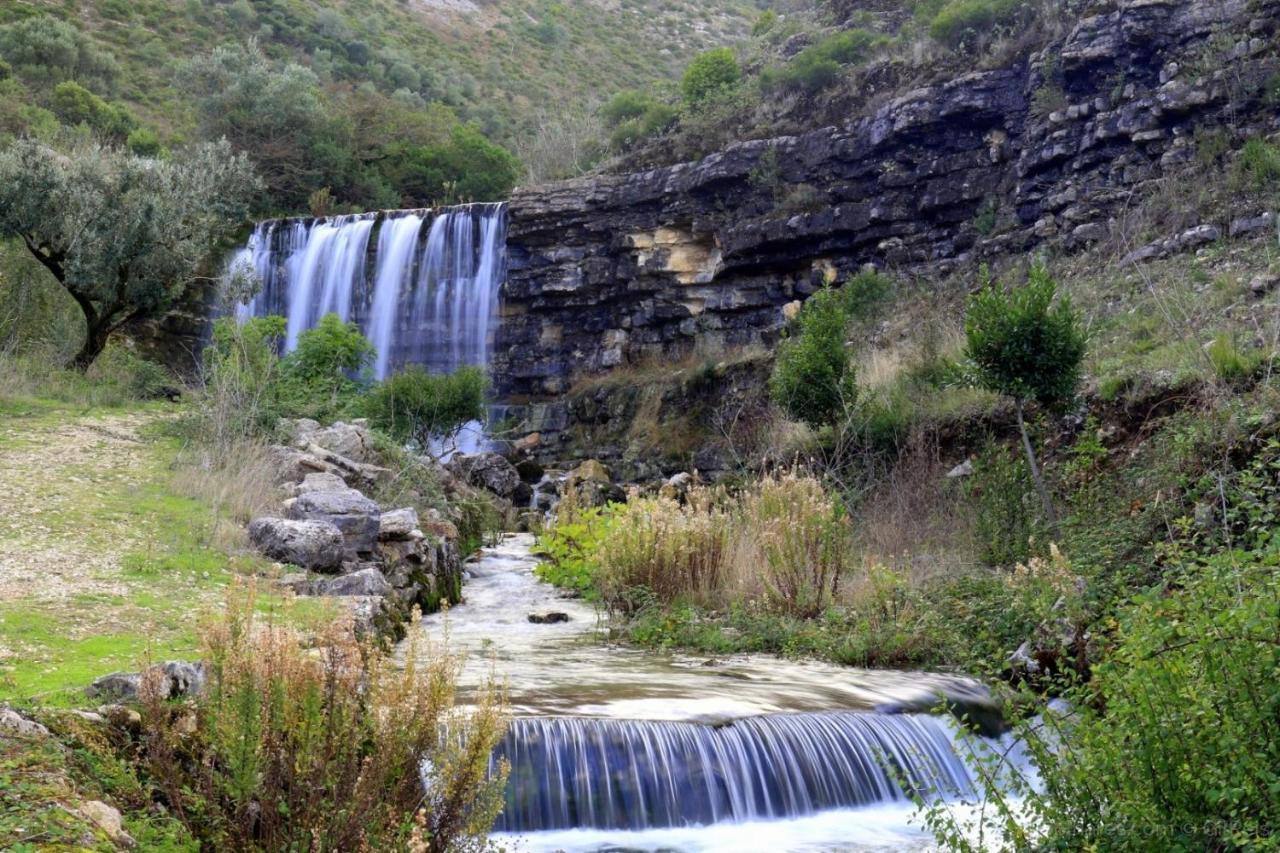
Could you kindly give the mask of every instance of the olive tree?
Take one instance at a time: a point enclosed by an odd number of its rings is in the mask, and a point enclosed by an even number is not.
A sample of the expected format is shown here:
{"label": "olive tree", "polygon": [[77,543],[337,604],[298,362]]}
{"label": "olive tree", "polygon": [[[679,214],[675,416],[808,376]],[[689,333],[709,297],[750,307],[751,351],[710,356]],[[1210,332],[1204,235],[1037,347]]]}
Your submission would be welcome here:
{"label": "olive tree", "polygon": [[0,152],[0,236],[17,238],[69,293],[84,315],[86,329],[83,345],[72,363],[81,371],[90,367],[113,332],[132,320],[155,316],[171,305],[198,277],[199,270],[219,241],[228,237],[247,217],[249,196],[258,184],[251,165],[225,142],[200,145],[166,160],[140,157],[112,148],[85,144],[66,153],[26,139]]}
{"label": "olive tree", "polygon": [[1056,528],[1057,516],[1025,423],[1025,406],[1031,402],[1051,407],[1063,404],[1075,396],[1088,341],[1079,316],[1067,298],[1057,298],[1057,284],[1044,266],[1035,266],[1025,287],[1006,291],[991,281],[970,299],[965,323],[966,355],[973,368],[977,385],[1013,399],[1024,451],[1048,521]]}

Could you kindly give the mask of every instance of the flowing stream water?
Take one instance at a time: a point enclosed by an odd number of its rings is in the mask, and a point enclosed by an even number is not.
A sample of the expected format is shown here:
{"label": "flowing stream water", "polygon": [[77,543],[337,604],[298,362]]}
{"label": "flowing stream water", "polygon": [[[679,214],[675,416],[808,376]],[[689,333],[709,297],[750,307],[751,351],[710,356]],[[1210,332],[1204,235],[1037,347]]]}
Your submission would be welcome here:
{"label": "flowing stream water", "polygon": [[[926,849],[931,841],[912,821],[911,793],[952,798],[972,793],[974,779],[956,747],[957,733],[948,721],[928,714],[889,712],[933,706],[940,695],[980,704],[986,691],[971,679],[936,674],[863,670],[759,656],[706,657],[664,654],[608,644],[601,638],[601,617],[590,604],[566,597],[534,576],[533,537],[514,533],[468,562],[463,604],[424,619],[419,628],[432,643],[444,642],[467,657],[461,681],[464,692],[495,676],[506,685],[514,720],[495,756],[512,764],[506,806],[496,828],[499,841],[526,850],[834,851]],[[534,624],[529,615],[565,614],[567,621]]]}

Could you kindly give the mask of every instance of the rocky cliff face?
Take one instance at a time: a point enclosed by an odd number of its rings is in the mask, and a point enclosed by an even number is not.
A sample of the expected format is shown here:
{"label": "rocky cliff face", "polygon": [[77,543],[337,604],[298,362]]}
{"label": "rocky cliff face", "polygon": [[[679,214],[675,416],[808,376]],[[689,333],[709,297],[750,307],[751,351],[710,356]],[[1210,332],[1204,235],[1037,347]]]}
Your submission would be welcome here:
{"label": "rocky cliff face", "polygon": [[[510,205],[510,269],[493,370],[501,392],[512,400],[545,398],[564,392],[576,377],[703,348],[767,343],[776,337],[789,310],[831,276],[842,276],[869,262],[909,274],[935,274],[960,264],[1049,244],[1067,249],[1116,236],[1116,215],[1150,182],[1195,161],[1197,128],[1228,128],[1238,139],[1276,130],[1280,85],[1280,0],[1117,0],[1083,21],[1062,42],[1014,67],[980,72],[902,96],[871,114],[801,136],[743,143],[702,161],[638,174],[583,179],[517,192]],[[540,406],[539,418],[564,418]]]}

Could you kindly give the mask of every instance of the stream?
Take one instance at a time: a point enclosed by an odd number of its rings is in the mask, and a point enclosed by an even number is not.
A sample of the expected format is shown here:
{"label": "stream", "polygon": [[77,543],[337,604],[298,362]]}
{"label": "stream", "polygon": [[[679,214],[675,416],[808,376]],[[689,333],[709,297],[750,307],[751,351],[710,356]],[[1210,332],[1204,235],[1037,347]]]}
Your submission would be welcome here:
{"label": "stream", "polygon": [[[963,703],[982,703],[986,690],[972,679],[938,674],[859,669],[749,655],[714,658],[662,653],[609,644],[602,639],[602,617],[586,602],[570,598],[534,577],[533,536],[513,533],[467,562],[463,604],[423,619],[420,629],[431,644],[443,643],[466,656],[460,687],[464,694],[494,675],[506,686],[514,722],[496,754],[512,762],[506,807],[495,829],[495,841],[514,850],[813,851],[914,850],[930,848],[932,839],[917,824],[907,789],[953,798],[973,793],[971,771],[956,753],[956,732],[949,721],[924,713],[943,695]],[[565,614],[567,621],[535,625],[529,615]]]}

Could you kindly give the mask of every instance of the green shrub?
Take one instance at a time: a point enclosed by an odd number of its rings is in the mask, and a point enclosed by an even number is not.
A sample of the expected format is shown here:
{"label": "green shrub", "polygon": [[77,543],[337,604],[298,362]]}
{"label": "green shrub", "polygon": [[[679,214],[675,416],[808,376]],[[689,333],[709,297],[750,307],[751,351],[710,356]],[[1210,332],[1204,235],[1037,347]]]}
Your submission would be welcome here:
{"label": "green shrub", "polygon": [[450,438],[468,422],[482,420],[485,414],[484,405],[488,387],[488,378],[481,369],[472,367],[464,368],[447,375],[432,375],[419,365],[411,365],[404,370],[388,378],[374,387],[367,396],[364,409],[373,424],[399,440],[414,442],[420,449],[427,450],[431,447],[433,439]]}
{"label": "green shrub", "polygon": [[88,372],[88,378],[93,381],[117,385],[127,396],[141,400],[155,399],[171,391],[175,385],[174,378],[163,366],[144,359],[123,346],[113,345],[108,346]]}
{"label": "green shrub", "polygon": [[1265,359],[1264,353],[1257,351],[1246,351],[1240,348],[1232,335],[1223,332],[1217,336],[1207,350],[1207,354],[1214,370],[1219,379],[1230,385],[1242,384],[1254,375]]}
{"label": "green shrub", "polygon": [[[986,772],[985,837],[1005,838],[1004,849],[1105,850],[1274,850],[1280,840],[1280,739],[1275,736],[1275,720],[1280,717],[1280,642],[1280,557],[1274,550],[1255,554],[1228,553],[1175,572],[1165,584],[1141,596],[1121,613],[1108,656],[1093,669],[1093,680],[1068,694],[1073,710],[1053,712],[1019,726],[1043,781],[1040,789],[1018,784],[1011,791]],[[976,826],[941,807],[927,810],[928,825],[952,849],[975,850]],[[1000,761],[991,755],[988,771]]]}
{"label": "green shrub", "polygon": [[841,299],[851,322],[857,323],[865,327],[878,320],[893,291],[894,284],[893,279],[873,269],[868,268],[861,271],[849,279],[840,289]]}
{"label": "green shrub", "polygon": [[873,49],[885,42],[883,37],[863,29],[853,29],[837,33],[799,52],[787,65],[780,69],[767,69],[762,76],[762,84],[767,88],[789,88],[810,92],[816,92],[830,85],[838,79],[842,67],[863,63],[868,59]]}
{"label": "green shrub", "polygon": [[1032,268],[1027,285],[1006,293],[991,281],[969,300],[965,323],[966,355],[972,365],[977,384],[983,389],[1012,398],[1030,471],[1051,527],[1057,526],[1056,512],[1028,434],[1024,411],[1026,404],[1033,401],[1045,407],[1060,406],[1074,397],[1081,375],[1081,366],[1088,342],[1080,316],[1067,298],[1057,299],[1057,284],[1046,268],[1038,265]]}
{"label": "green shrub", "polygon": [[353,411],[357,398],[368,382],[368,368],[375,355],[374,346],[363,336],[355,322],[343,323],[337,315],[331,313],[321,318],[317,325],[299,334],[296,348],[281,360],[278,392],[281,412],[293,417],[308,417],[327,422]]}
{"label": "green shrub", "polygon": [[1044,521],[1036,507],[1035,487],[1025,461],[1010,455],[998,446],[991,446],[975,460],[974,473],[965,486],[974,522],[973,533],[979,559],[988,566],[1010,568],[1043,550],[1045,535]]}
{"label": "green shrub", "polygon": [[846,335],[849,318],[839,291],[827,288],[813,295],[803,305],[790,336],[780,343],[770,385],[771,396],[790,416],[816,427],[832,423],[838,414],[855,401],[857,393],[854,371],[846,347]]}
{"label": "green shrub", "polygon": [[213,325],[211,340],[204,350],[202,374],[203,386],[201,403],[191,411],[179,426],[202,443],[217,451],[228,451],[246,438],[267,434],[273,430],[280,414],[277,383],[280,371],[278,351],[285,335],[286,321],[281,316],[254,317],[240,324],[234,317],[219,318]]}
{"label": "green shrub", "polygon": [[1248,141],[1242,150],[1240,162],[1240,170],[1252,188],[1260,190],[1274,187],[1280,184],[1280,145],[1272,144],[1264,140],[1256,138]]}
{"label": "green shrub", "polygon": [[590,599],[597,596],[596,578],[598,566],[595,555],[602,542],[610,536],[612,509],[593,507],[566,515],[562,513],[555,523],[542,532],[538,539],[537,550],[544,558],[535,571],[541,579],[556,586],[574,590]]}
{"label": "green shrub", "polygon": [[704,101],[722,94],[735,87],[741,76],[741,70],[732,48],[719,48],[702,53],[696,57],[685,70],[681,83],[681,92],[686,103],[691,106],[696,106]]}
{"label": "green shrub", "polygon": [[52,112],[64,123],[73,126],[83,124],[113,141],[122,143],[136,128],[137,122],[123,107],[109,103],[74,81],[67,80],[55,86],[51,103]]}
{"label": "green shrub", "polygon": [[940,10],[930,25],[929,31],[932,38],[954,49],[983,38],[1000,29],[1014,26],[1016,15],[1026,7],[1025,0],[952,0]]}
{"label": "green shrub", "polygon": [[131,153],[141,157],[156,157],[163,151],[158,135],[149,128],[139,127],[130,132],[126,140],[126,144]]}
{"label": "green shrub", "polygon": [[676,109],[643,92],[628,90],[617,94],[601,108],[601,117],[610,132],[610,146],[617,151],[627,151],[643,141],[664,132],[674,124],[678,116]]}

